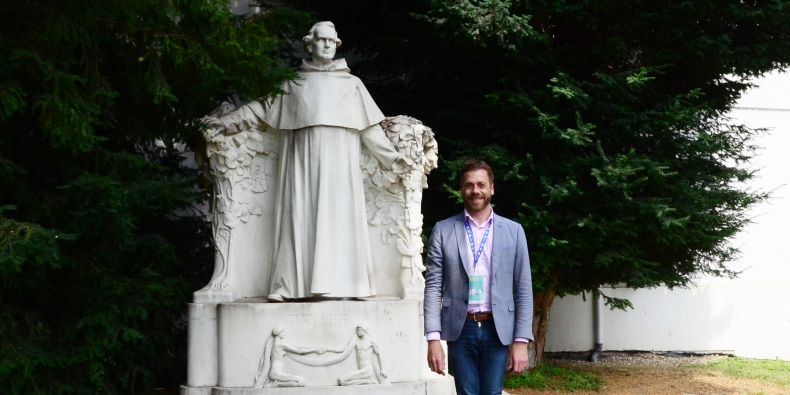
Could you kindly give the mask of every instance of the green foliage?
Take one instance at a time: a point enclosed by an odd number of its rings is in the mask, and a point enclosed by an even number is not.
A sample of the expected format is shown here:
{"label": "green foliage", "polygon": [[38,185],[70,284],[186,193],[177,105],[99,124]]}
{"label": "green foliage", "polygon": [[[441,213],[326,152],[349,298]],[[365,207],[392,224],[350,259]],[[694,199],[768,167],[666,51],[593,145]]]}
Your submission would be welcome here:
{"label": "green foliage", "polygon": [[749,379],[779,386],[790,391],[790,362],[779,360],[760,360],[732,357],[725,359],[717,360],[706,364],[701,367],[704,371],[720,373],[728,377]]}
{"label": "green foliage", "polygon": [[530,16],[509,13],[509,9],[512,5],[512,1],[506,0],[489,0],[475,1],[464,0],[448,2],[435,2],[436,14],[441,16],[432,20],[437,24],[454,26],[453,30],[456,38],[460,38],[477,43],[482,46],[492,46],[496,48],[501,48],[511,51],[516,51],[519,47],[519,42],[526,39],[536,33],[529,24]]}
{"label": "green foliage", "polygon": [[274,59],[284,47],[267,25],[288,26],[287,10],[246,19],[230,15],[227,1],[149,1],[105,2],[63,1],[0,2],[0,145],[0,327],[0,382],[5,393],[147,393],[157,386],[175,387],[185,379],[185,306],[194,290],[208,280],[213,260],[209,226],[203,214],[195,209],[207,196],[197,187],[199,175],[183,154],[184,148],[201,149],[197,119],[233,92],[245,97],[272,94],[291,73]]}
{"label": "green foliage", "polygon": [[525,388],[543,391],[599,391],[603,384],[602,378],[590,372],[576,370],[555,365],[547,362],[532,370],[517,376],[507,376],[505,382],[505,388],[516,389],[521,388]]}
{"label": "green foliage", "polygon": [[[685,286],[696,274],[735,275],[726,265],[738,252],[727,243],[748,221],[744,210],[765,196],[744,189],[742,182],[753,176],[746,168],[753,151],[750,140],[758,131],[733,124],[723,116],[749,84],[739,81],[790,64],[790,9],[784,1],[747,2],[709,1],[666,3],[606,1],[574,2],[487,0],[415,0],[392,5],[386,1],[342,2],[296,3],[337,24],[346,51],[353,51],[352,70],[363,78],[385,114],[410,114],[435,130],[441,153],[440,168],[433,172],[423,202],[426,225],[458,212],[455,173],[464,157],[483,157],[493,165],[496,175],[495,211],[523,223],[529,240],[535,291],[564,295],[588,291],[611,283],[630,287]],[[627,307],[627,301],[608,298],[610,306]]]}

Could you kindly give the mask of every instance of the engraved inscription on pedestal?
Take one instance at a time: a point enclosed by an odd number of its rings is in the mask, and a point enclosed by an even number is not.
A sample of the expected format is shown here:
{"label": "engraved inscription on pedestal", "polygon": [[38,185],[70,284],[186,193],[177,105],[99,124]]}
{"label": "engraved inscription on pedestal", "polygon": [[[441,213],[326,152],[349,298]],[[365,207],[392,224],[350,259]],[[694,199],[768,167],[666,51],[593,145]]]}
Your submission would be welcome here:
{"label": "engraved inscription on pedestal", "polygon": [[338,327],[346,325],[349,319],[349,315],[345,313],[340,313],[324,314],[317,316],[293,313],[295,314],[288,314],[287,327],[294,328]]}

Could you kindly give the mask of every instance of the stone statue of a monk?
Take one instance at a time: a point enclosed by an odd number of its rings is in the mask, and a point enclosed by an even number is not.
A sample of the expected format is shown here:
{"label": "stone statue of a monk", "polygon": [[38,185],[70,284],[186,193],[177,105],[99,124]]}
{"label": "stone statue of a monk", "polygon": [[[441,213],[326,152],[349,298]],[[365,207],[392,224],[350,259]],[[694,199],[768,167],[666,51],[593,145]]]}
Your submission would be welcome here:
{"label": "stone statue of a monk", "polygon": [[303,40],[312,59],[303,61],[296,80],[285,83],[282,94],[264,102],[254,101],[225,116],[205,120],[213,132],[230,134],[253,127],[283,130],[275,203],[273,266],[268,298],[275,301],[313,297],[368,297],[376,294],[366,212],[360,157],[361,143],[387,168],[398,166],[399,156],[379,125],[384,117],[361,81],[351,74],[345,59],[333,59],[341,41],[332,22],[319,22],[313,26]]}

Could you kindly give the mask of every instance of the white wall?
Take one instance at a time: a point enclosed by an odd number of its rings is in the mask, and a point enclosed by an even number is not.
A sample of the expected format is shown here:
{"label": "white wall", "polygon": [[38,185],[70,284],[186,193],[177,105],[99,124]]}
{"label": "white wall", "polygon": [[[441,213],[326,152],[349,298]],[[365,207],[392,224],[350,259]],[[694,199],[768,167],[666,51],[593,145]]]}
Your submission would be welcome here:
{"label": "white wall", "polygon": [[[628,298],[635,308],[626,312],[606,310],[603,315],[604,350],[710,351],[725,351],[748,357],[790,360],[790,232],[786,231],[790,224],[790,74],[773,73],[755,81],[759,86],[745,94],[731,115],[735,123],[742,123],[752,127],[763,127],[771,129],[754,142],[761,148],[751,167],[758,171],[756,178],[747,185],[750,189],[771,192],[771,199],[753,208],[749,214],[754,222],[745,228],[732,242],[741,249],[742,256],[731,267],[743,273],[735,279],[705,277],[698,279],[692,288],[671,290],[659,288],[637,290],[623,289],[604,289],[607,295]],[[546,351],[587,351],[593,348],[592,307],[590,298],[585,302],[578,296],[555,299],[551,314]]]}

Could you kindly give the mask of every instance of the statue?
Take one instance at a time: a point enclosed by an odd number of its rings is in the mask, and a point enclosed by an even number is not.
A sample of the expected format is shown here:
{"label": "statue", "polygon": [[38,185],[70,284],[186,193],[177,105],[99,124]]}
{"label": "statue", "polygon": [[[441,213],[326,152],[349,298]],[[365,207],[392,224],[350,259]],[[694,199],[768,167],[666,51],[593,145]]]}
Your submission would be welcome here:
{"label": "statue", "polygon": [[274,301],[314,297],[337,298],[362,298],[376,295],[362,172],[360,167],[361,145],[385,168],[395,170],[405,166],[402,159],[378,124],[385,119],[359,78],[351,75],[344,59],[334,60],[336,49],[341,43],[332,22],[318,22],[303,39],[312,60],[304,60],[298,74],[299,78],[284,85],[284,93],[264,102],[254,101],[226,115],[205,117],[204,121],[209,127],[209,137],[222,133],[228,135],[246,131],[254,127],[275,129],[283,132],[276,175],[273,254],[268,299]]}
{"label": "statue", "polygon": [[259,370],[255,380],[254,387],[300,387],[305,385],[305,380],[301,376],[284,371],[283,366],[283,359],[290,353],[300,355],[312,353],[322,354],[324,350],[320,348],[294,347],[289,346],[284,339],[284,329],[276,327],[272,330],[271,337],[267,340],[259,366]]}
{"label": "statue", "polygon": [[[339,349],[329,349],[322,347],[293,347],[287,344],[284,339],[284,329],[275,326],[266,342],[260,361],[258,371],[255,378],[254,387],[298,387],[305,386],[305,379],[295,374],[286,372],[284,368],[284,359],[287,357],[303,365],[317,367],[327,367],[338,364],[347,359],[356,350],[356,364],[357,368],[337,379],[337,384],[343,386],[369,384],[383,384],[388,382],[381,363],[381,356],[378,346],[370,339],[367,326],[358,324],[355,329],[355,334],[348,342],[345,348]],[[328,357],[322,357],[325,353],[336,354]]]}
{"label": "statue", "polygon": [[[432,377],[424,359],[421,315],[423,286],[421,193],[427,186],[427,174],[438,166],[438,147],[431,128],[404,114],[385,118],[361,81],[350,73],[344,59],[333,59],[340,40],[332,22],[318,22],[303,39],[311,58],[303,61],[296,80],[284,83],[281,95],[244,104],[233,98],[202,119],[207,151],[195,154],[214,182],[210,206],[215,253],[214,271],[207,285],[194,293],[194,302],[189,305],[189,336],[187,381],[181,393],[199,395],[211,391],[259,394],[287,391],[275,387],[339,386],[330,392],[353,394],[372,391],[355,386],[387,384],[387,392],[454,393],[452,379]],[[371,329],[358,323],[370,319]],[[382,358],[398,356],[398,363]],[[291,300],[299,303],[266,303]],[[387,362],[386,375],[381,362]]]}
{"label": "statue", "polygon": [[349,356],[352,351],[356,351],[356,360],[358,369],[353,371],[338,379],[338,384],[342,386],[368,384],[383,384],[388,381],[381,364],[381,358],[379,348],[372,341],[369,337],[367,326],[360,325],[356,327],[356,338],[352,337],[344,350],[332,350],[332,351],[341,353],[341,358],[343,359]]}

